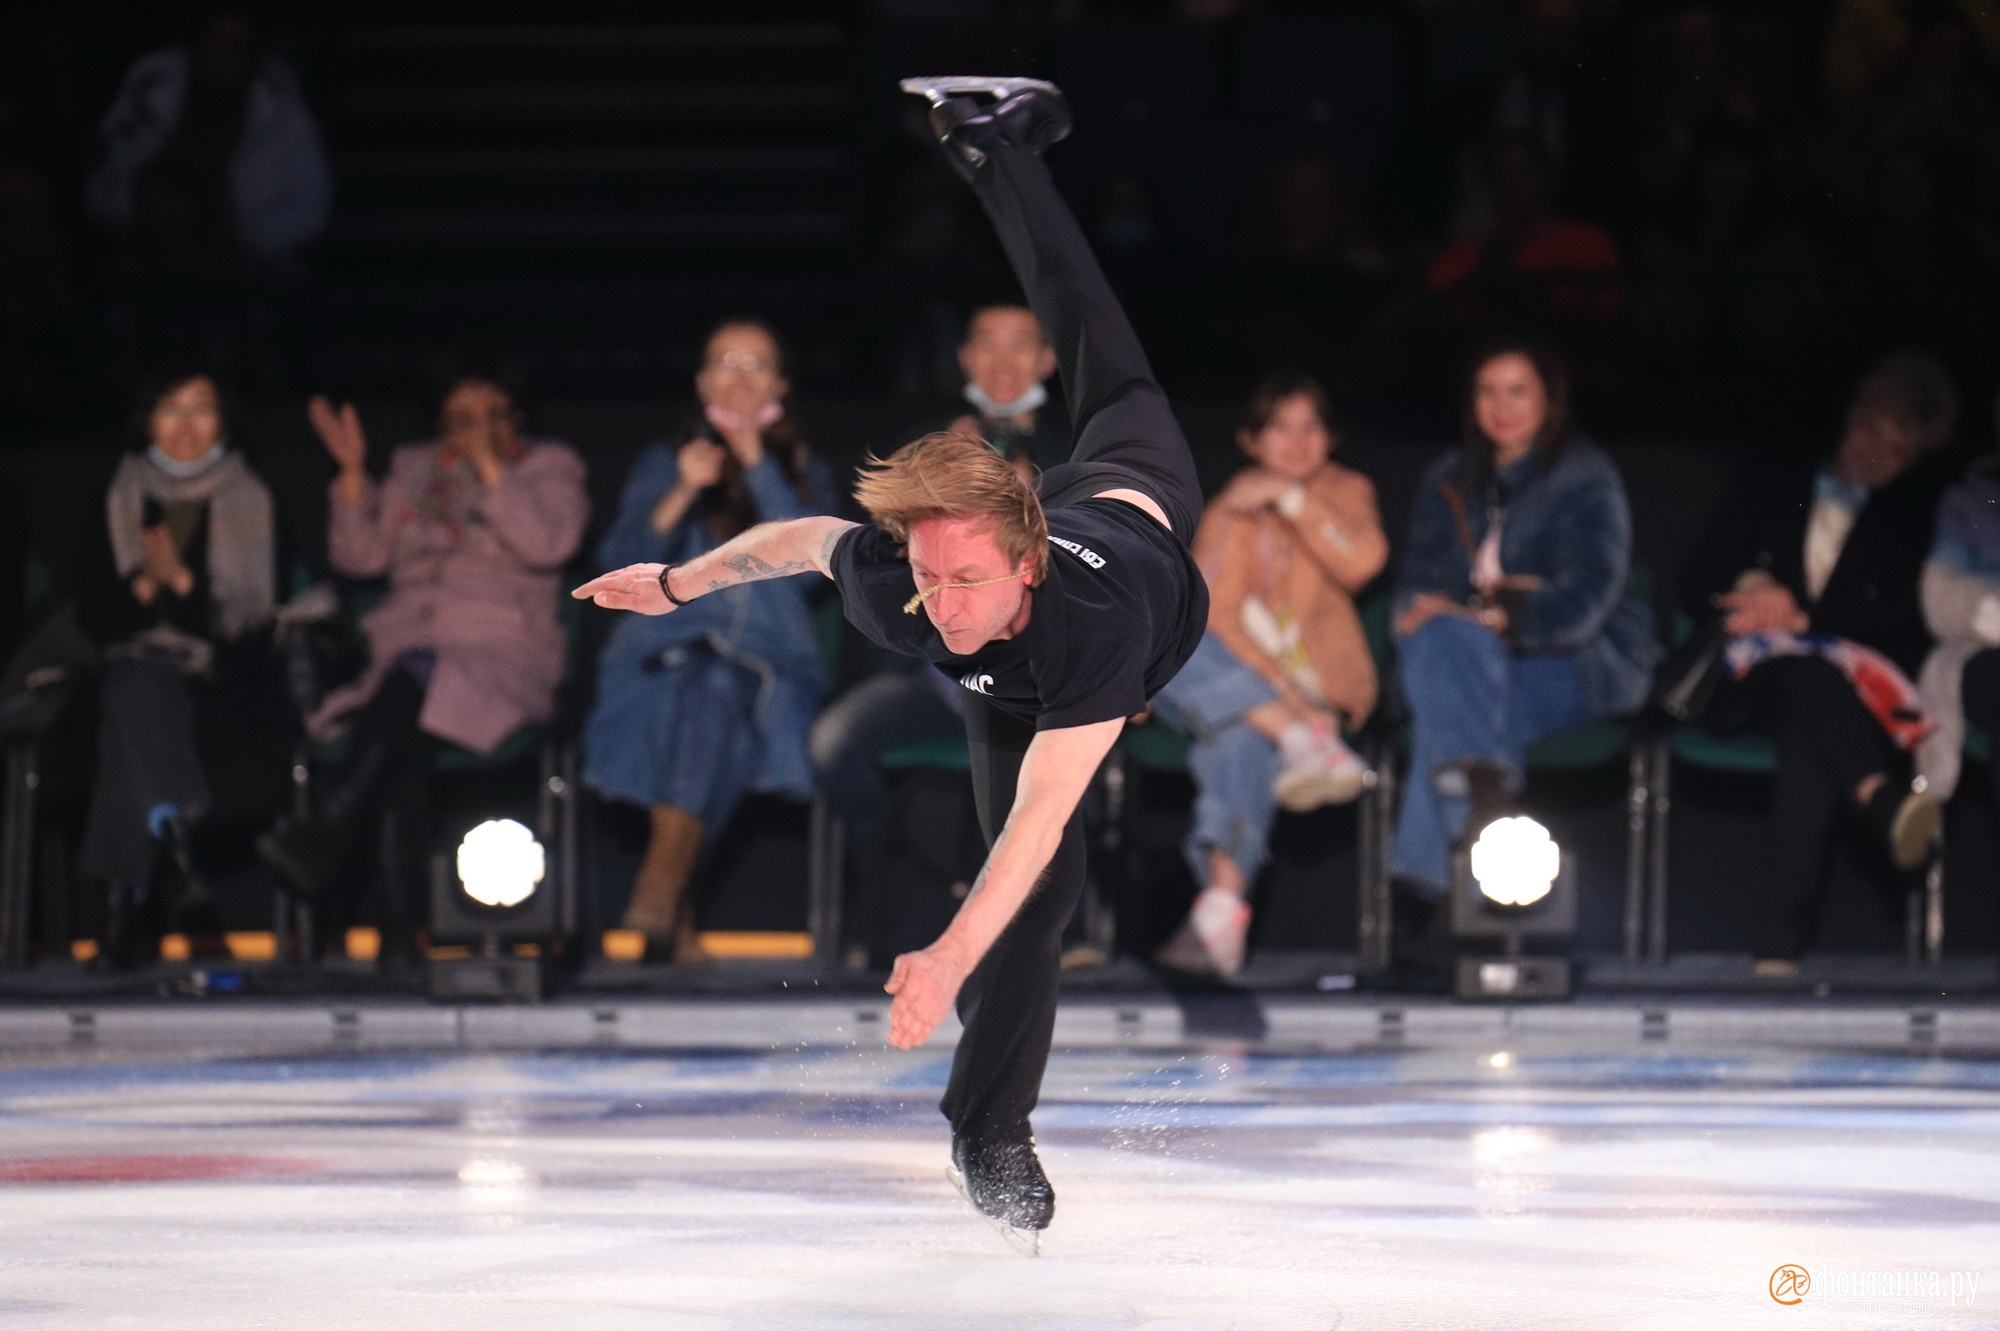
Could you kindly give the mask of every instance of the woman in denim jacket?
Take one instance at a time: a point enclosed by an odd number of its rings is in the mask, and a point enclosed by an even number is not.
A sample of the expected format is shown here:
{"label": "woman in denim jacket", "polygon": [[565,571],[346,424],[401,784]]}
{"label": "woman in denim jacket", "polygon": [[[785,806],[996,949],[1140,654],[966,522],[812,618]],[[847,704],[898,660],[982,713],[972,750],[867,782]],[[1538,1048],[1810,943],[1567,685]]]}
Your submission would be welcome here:
{"label": "woman in denim jacket", "polygon": [[1650,613],[1628,591],[1632,525],[1622,479],[1608,455],[1569,430],[1567,369],[1553,353],[1525,344],[1502,341],[1474,359],[1465,406],[1466,442],[1430,466],[1417,493],[1397,584],[1395,615],[1402,686],[1413,716],[1413,759],[1389,866],[1401,886],[1399,934],[1424,932],[1446,887],[1451,848],[1467,829],[1468,814],[1495,812],[1521,783],[1527,746],[1541,735],[1634,709],[1643,702],[1660,651]]}
{"label": "woman in denim jacket", "polygon": [[[705,836],[720,830],[745,794],[757,790],[809,798],[814,783],[805,740],[825,681],[801,578],[750,583],[702,598],[670,616],[623,616],[601,656],[597,704],[587,723],[585,781],[604,796],[649,809],[651,838],[622,921],[679,962],[703,960],[686,887]],[[776,339],[760,322],[734,319],[713,331],[696,385],[704,417],[681,445],[654,444],[638,457],[598,556],[606,569],[641,562],[684,563],[755,524],[832,512],[834,503],[831,469],[807,449],[784,410],[785,382]]]}

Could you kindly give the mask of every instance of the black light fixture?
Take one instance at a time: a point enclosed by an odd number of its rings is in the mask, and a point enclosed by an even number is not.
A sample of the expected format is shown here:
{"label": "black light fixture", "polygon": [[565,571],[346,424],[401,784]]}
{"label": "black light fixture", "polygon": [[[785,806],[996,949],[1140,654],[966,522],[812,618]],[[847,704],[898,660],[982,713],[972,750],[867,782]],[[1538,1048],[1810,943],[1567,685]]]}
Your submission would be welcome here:
{"label": "black light fixture", "polygon": [[1554,840],[1546,827],[1532,818],[1518,814],[1495,819],[1483,826],[1469,847],[1454,854],[1450,914],[1451,931],[1457,939],[1501,939],[1502,955],[1465,955],[1457,960],[1454,988],[1456,998],[1478,1000],[1540,1000],[1568,998],[1571,992],[1571,968],[1565,958],[1529,955],[1524,947],[1528,938],[1567,937],[1575,932],[1577,912],[1574,860]]}
{"label": "black light fixture", "polygon": [[[466,829],[452,852],[434,854],[431,863],[431,940],[438,947],[428,966],[430,997],[441,1000],[536,1000],[542,997],[545,951],[560,929],[547,851],[528,826],[510,817],[487,818]],[[458,954],[452,944],[470,945],[465,956]],[[516,950],[515,943],[533,946]]]}

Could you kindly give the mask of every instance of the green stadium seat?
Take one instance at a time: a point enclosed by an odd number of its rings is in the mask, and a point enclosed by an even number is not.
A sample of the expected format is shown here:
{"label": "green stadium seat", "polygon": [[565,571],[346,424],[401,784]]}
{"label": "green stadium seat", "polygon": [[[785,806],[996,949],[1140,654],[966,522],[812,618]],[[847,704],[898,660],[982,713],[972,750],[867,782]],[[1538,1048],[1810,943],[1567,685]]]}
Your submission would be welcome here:
{"label": "green stadium seat", "polygon": [[1184,733],[1155,721],[1126,728],[1120,741],[1125,756],[1133,763],[1146,770],[1165,772],[1186,772],[1193,740]]}
{"label": "green stadium seat", "polygon": [[1672,736],[1672,751],[1675,758],[1695,766],[1734,772],[1769,775],[1776,771],[1776,757],[1773,743],[1767,738],[1755,735],[1721,736],[1696,726],[1677,727]]}
{"label": "green stadium seat", "polygon": [[884,752],[880,760],[881,767],[892,770],[908,770],[915,769],[960,772],[970,772],[970,756],[966,741],[958,736],[947,739],[922,741]]}
{"label": "green stadium seat", "polygon": [[1526,754],[1530,769],[1576,771],[1597,767],[1627,757],[1634,730],[1630,723],[1613,720],[1590,723],[1555,733],[1533,743]]}

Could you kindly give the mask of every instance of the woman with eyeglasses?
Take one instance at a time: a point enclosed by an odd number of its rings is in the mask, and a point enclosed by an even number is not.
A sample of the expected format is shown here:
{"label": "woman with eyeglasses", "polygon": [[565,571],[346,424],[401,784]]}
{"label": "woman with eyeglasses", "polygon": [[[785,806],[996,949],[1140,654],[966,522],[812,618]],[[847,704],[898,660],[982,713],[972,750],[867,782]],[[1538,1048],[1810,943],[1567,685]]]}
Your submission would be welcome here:
{"label": "woman with eyeglasses", "polygon": [[[683,964],[703,960],[687,886],[705,840],[721,829],[745,794],[755,791],[809,798],[813,783],[806,738],[825,680],[801,577],[749,583],[706,598],[673,616],[628,616],[618,623],[601,657],[597,703],[586,727],[584,781],[606,797],[648,809],[650,837],[621,924],[648,937],[648,953]],[[635,461],[616,518],[598,548],[605,569],[646,562],[685,563],[759,523],[833,513],[835,502],[832,472],[806,445],[786,410],[788,387],[778,343],[770,328],[754,319],[729,319],[711,332],[695,383],[702,413],[678,445],[654,444]]]}
{"label": "woman with eyeglasses", "polygon": [[[350,741],[343,771],[311,817],[285,823],[258,843],[263,856],[309,898],[328,893],[360,846],[375,848],[380,838],[365,834],[393,791],[401,825],[412,832],[423,824],[424,775],[439,740],[487,755],[520,726],[549,718],[564,667],[567,638],[558,616],[558,575],[581,541],[589,511],[583,462],[567,444],[524,436],[516,396],[493,375],[465,374],[453,380],[443,397],[436,440],[399,447],[380,481],[367,468],[367,444],[356,408],[315,396],[308,407],[311,423],[338,468],[330,493],[329,556],[334,570],[351,578],[388,578],[388,596],[363,619],[372,659],[358,680],[330,695],[310,722],[315,733],[345,733]],[[408,944],[408,895],[421,880],[421,837],[406,834],[401,879],[389,892],[390,947]]]}
{"label": "woman with eyeglasses", "polygon": [[109,886],[103,957],[117,965],[151,960],[154,936],[165,924],[197,925],[210,896],[198,874],[201,846],[216,826],[259,826],[275,816],[268,792],[280,790],[299,721],[272,663],[271,636],[281,562],[272,496],[231,437],[222,396],[212,376],[185,366],[156,374],[137,396],[136,448],[121,459],[105,495],[103,537],[87,546],[78,584],[78,624],[104,649],[98,763],[79,868]]}

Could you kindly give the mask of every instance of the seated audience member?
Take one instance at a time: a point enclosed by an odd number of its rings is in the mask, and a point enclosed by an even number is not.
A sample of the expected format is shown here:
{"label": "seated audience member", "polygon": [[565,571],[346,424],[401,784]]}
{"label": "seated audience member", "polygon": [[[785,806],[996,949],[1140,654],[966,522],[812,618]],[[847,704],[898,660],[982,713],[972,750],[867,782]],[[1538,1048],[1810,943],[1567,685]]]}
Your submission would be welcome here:
{"label": "seated audience member", "polygon": [[[650,811],[650,840],[623,916],[623,927],[642,932],[678,963],[702,960],[688,885],[705,836],[720,831],[747,792],[762,791],[808,797],[813,786],[805,739],[823,686],[823,668],[801,578],[751,583],[697,600],[670,616],[622,616],[601,658],[597,703],[586,728],[584,780],[603,795]],[[833,511],[831,470],[809,450],[786,411],[787,384],[775,336],[755,320],[730,320],[712,332],[695,386],[704,412],[679,445],[654,444],[636,460],[617,514],[597,553],[606,569],[642,562],[684,563],[756,524]]]}
{"label": "seated audience member", "polygon": [[1531,345],[1500,341],[1475,358],[1465,404],[1466,442],[1427,469],[1416,496],[1397,586],[1394,628],[1400,642],[1400,677],[1413,719],[1412,755],[1389,866],[1397,879],[1398,942],[1415,943],[1438,924],[1453,845],[1504,811],[1510,793],[1521,786],[1527,747],[1542,735],[1637,708],[1645,697],[1659,652],[1650,612],[1628,592],[1632,528],[1622,479],[1609,457],[1570,426],[1567,368],[1553,353]]}
{"label": "seated audience member", "polygon": [[138,925],[160,860],[179,870],[178,899],[165,904],[183,914],[209,900],[189,858],[190,830],[217,809],[275,816],[268,792],[282,790],[298,720],[272,667],[271,635],[280,566],[270,490],[231,445],[216,383],[204,373],[179,371],[159,375],[139,397],[138,433],[145,447],[122,458],[105,497],[106,533],[86,545],[78,601],[79,623],[105,649],[98,770],[90,801],[80,869],[109,883],[111,894],[106,956],[124,965],[143,960],[146,933]]}
{"label": "seated audience member", "polygon": [[893,670],[862,680],[833,701],[812,725],[808,746],[819,791],[829,811],[841,820],[846,862],[853,872],[854,920],[873,919],[869,902],[882,874],[885,826],[889,815],[889,788],[880,760],[893,750],[920,743],[964,740],[963,687],[954,679],[922,662],[913,669]]}
{"label": "seated audience member", "polygon": [[1462,333],[1480,335],[1493,328],[1558,326],[1585,333],[1610,326],[1623,312],[1625,298],[1619,253],[1609,235],[1597,225],[1553,215],[1549,167],[1530,139],[1509,135],[1493,146],[1486,163],[1492,224],[1447,247],[1433,258],[1426,281],[1430,292],[1441,303],[1447,325]]}
{"label": "seated audience member", "polygon": [[1055,358],[1032,311],[1022,305],[1000,304],[981,307],[973,315],[957,357],[966,378],[964,396],[975,410],[952,421],[946,428],[984,438],[1028,476],[1037,470],[1067,460],[1072,444],[1060,409],[1050,405],[1045,383],[1055,372]]}
{"label": "seated audience member", "polygon": [[388,595],[363,621],[372,659],[360,678],[328,696],[310,723],[316,734],[346,733],[346,759],[310,817],[289,821],[259,842],[260,853],[308,897],[324,896],[363,849],[380,847],[379,818],[392,806],[396,816],[395,876],[388,889],[389,947],[408,947],[410,911],[424,882],[422,853],[427,841],[425,792],[437,740],[487,755],[520,726],[549,719],[565,666],[567,638],[558,616],[560,572],[576,551],[589,515],[584,464],[566,443],[524,437],[516,395],[490,375],[458,376],[443,397],[436,441],[399,446],[380,482],[367,472],[367,445],[357,411],[316,396],[309,405],[310,422],[339,469],[330,491],[329,554],[334,570],[352,578],[388,578]]}
{"label": "seated audience member", "polygon": [[1720,732],[1754,729],[1774,736],[1777,755],[1771,838],[1775,861],[1766,879],[1755,949],[1758,975],[1774,979],[1794,975],[1808,939],[1837,819],[1845,811],[1871,828],[1880,853],[1904,871],[1923,862],[1941,810],[1933,795],[1912,783],[1909,755],[1926,728],[1911,680],[1932,647],[1918,588],[1932,546],[1938,500],[1950,476],[1939,460],[1924,457],[1951,436],[1957,401],[1948,373],[1929,355],[1905,352],[1886,359],[1863,380],[1848,411],[1838,450],[1828,460],[1752,475],[1722,508],[1683,576],[1682,605],[1700,619],[1722,611],[1729,667],[1703,719]]}
{"label": "seated audience member", "polygon": [[[888,789],[878,761],[884,753],[915,743],[963,737],[961,687],[934,669],[909,667],[907,658],[897,658],[890,671],[862,681],[833,702],[814,724],[809,743],[819,788],[831,811],[840,818],[860,892],[868,893],[878,877]],[[1049,400],[1045,384],[1055,371],[1055,359],[1031,310],[1018,304],[982,305],[973,315],[957,356],[966,380],[964,395],[973,408],[944,427],[985,439],[1031,480],[1040,468],[1066,460],[1072,446],[1061,410]]]}
{"label": "seated audience member", "polygon": [[[1921,577],[1920,590],[1926,624],[1938,641],[1917,679],[1925,710],[1935,725],[1916,750],[1916,764],[1931,796],[1941,804],[1949,801],[1959,780],[1968,723],[1984,733],[1990,744],[2000,743],[2000,459],[1988,456],[1946,494],[1939,508],[1935,541]],[[1991,793],[2000,808],[2000,780],[1994,780]]]}
{"label": "seated audience member", "polygon": [[1264,382],[1253,397],[1237,442],[1252,460],[1207,507],[1194,547],[1212,595],[1208,632],[1185,668],[1154,701],[1162,720],[1195,736],[1189,764],[1198,791],[1185,850],[1201,890],[1185,923],[1157,956],[1162,965],[1189,972],[1233,976],[1241,966],[1250,917],[1248,891],[1267,855],[1269,830],[1278,804],[1297,811],[1353,799],[1362,789],[1366,766],[1341,740],[1341,730],[1364,725],[1376,702],[1378,681],[1352,597],[1381,571],[1388,553],[1371,482],[1328,458],[1335,441],[1324,395],[1311,379],[1279,375]]}
{"label": "seated audience member", "polygon": [[138,239],[154,263],[173,272],[228,268],[240,249],[262,259],[285,255],[318,234],[325,226],[331,198],[331,175],[316,125],[289,65],[269,51],[251,4],[229,0],[208,5],[190,41],[146,54],[132,66],[102,125],[104,158],[88,182],[87,205],[99,220]]}
{"label": "seated audience member", "polygon": [[[1948,802],[1957,787],[1968,723],[1983,732],[1990,745],[2000,744],[2000,460],[1989,455],[1945,495],[1939,509],[1935,542],[1920,579],[1921,600],[1926,622],[1937,642],[1917,681],[1926,711],[1936,725],[1916,750],[1918,773],[1925,778],[1929,794],[1941,804]],[[2000,809],[2000,780],[1993,780],[1991,794]],[[1990,759],[2000,759],[2000,752],[1989,751]]]}

